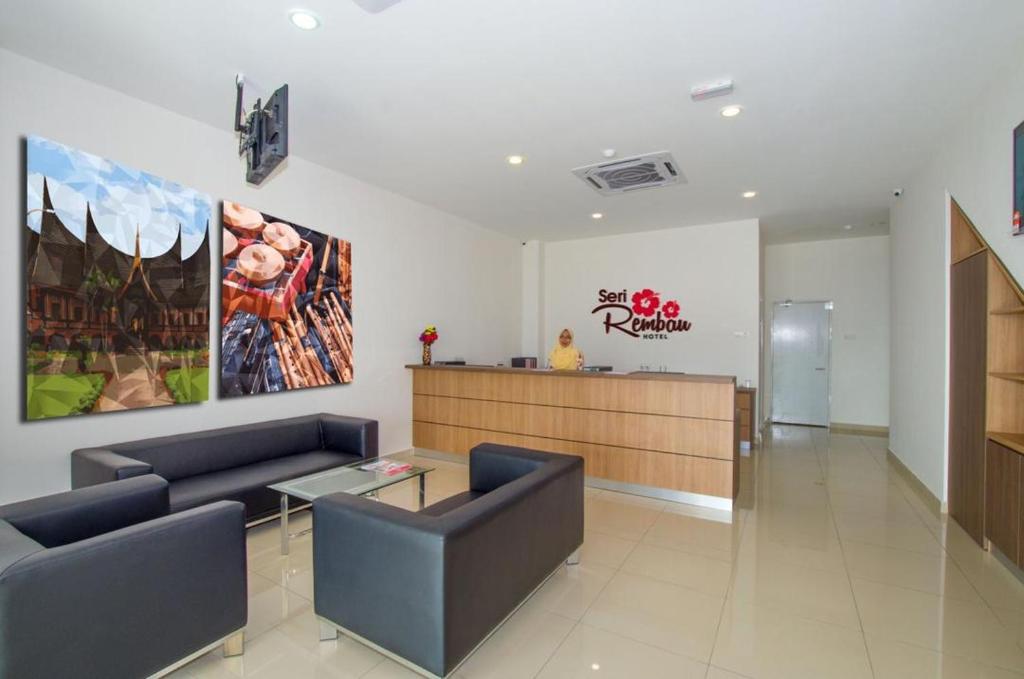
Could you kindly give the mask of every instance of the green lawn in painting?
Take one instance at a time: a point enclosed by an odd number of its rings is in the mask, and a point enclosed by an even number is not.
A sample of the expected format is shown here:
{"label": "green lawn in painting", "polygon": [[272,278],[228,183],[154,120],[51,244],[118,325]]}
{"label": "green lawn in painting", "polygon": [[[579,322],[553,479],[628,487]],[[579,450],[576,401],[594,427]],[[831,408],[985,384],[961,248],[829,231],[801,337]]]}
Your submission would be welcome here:
{"label": "green lawn in painting", "polygon": [[89,412],[102,392],[106,378],[101,374],[83,374],[69,375],[59,374],[28,374],[27,379],[27,415],[30,420],[64,416]]}
{"label": "green lawn in painting", "polygon": [[176,403],[195,403],[208,400],[209,382],[209,367],[187,366],[180,368],[168,370],[165,379],[165,383],[173,396]]}

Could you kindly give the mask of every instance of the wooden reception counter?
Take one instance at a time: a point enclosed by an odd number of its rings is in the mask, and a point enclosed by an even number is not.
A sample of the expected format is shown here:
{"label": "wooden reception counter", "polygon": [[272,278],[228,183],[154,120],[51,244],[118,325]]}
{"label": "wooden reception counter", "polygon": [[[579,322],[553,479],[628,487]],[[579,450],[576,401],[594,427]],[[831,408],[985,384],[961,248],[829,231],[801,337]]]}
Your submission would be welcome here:
{"label": "wooden reception counter", "polygon": [[462,366],[409,366],[413,373],[413,446],[463,456],[477,443],[491,442],[583,456],[588,484],[726,509],[730,509],[739,487],[739,450],[734,377],[652,373],[601,373]]}

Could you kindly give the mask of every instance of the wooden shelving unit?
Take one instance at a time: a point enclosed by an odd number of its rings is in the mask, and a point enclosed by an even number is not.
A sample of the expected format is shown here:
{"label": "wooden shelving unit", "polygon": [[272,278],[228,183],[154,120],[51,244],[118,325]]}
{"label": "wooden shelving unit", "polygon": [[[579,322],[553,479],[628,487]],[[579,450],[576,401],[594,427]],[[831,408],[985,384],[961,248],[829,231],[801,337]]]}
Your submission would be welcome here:
{"label": "wooden shelving unit", "polygon": [[994,378],[1019,382],[1024,382],[1024,373],[1015,373],[993,372],[989,372],[989,376]]}
{"label": "wooden shelving unit", "polygon": [[969,221],[954,200],[952,207],[951,258],[952,263],[956,264],[988,249],[984,241],[969,222]]}
{"label": "wooden shelving unit", "polygon": [[951,205],[951,380],[949,497],[950,513],[979,544],[991,544],[1024,569],[1024,518],[1020,509],[1024,506],[1024,292],[955,201]]}
{"label": "wooden shelving unit", "polygon": [[979,253],[986,252],[987,248],[975,248],[977,249],[967,250],[958,258],[953,259],[954,264],[958,263],[970,258]]}
{"label": "wooden shelving unit", "polygon": [[[986,430],[1013,434],[1024,433],[1024,293],[995,254],[989,251],[988,264],[987,302],[988,306],[987,349],[988,381],[986,399]],[[968,220],[966,225],[974,232],[973,236],[983,241]]]}
{"label": "wooden shelving unit", "polygon": [[988,438],[1004,446],[1024,455],[1024,434],[989,431]]}

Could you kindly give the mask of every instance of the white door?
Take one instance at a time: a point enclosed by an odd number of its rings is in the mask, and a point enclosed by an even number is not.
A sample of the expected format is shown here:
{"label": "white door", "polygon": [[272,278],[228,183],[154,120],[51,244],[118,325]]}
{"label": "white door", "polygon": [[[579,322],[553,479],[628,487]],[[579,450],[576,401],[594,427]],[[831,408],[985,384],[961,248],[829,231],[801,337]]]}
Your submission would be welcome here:
{"label": "white door", "polygon": [[829,426],[830,327],[831,303],[827,302],[775,303],[772,324],[772,418],[774,422],[820,426]]}

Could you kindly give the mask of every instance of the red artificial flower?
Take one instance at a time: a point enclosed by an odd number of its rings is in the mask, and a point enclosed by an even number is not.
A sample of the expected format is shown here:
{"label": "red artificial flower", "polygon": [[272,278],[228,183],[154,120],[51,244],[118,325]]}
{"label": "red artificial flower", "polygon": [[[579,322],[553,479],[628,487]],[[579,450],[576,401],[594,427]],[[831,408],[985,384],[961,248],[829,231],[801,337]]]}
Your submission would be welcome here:
{"label": "red artificial flower", "polygon": [[660,301],[659,294],[650,289],[643,289],[642,291],[636,292],[632,295],[632,299],[633,305],[632,309],[635,314],[647,317],[653,316],[660,306]]}
{"label": "red artificial flower", "polygon": [[666,318],[671,319],[678,317],[680,310],[680,304],[676,301],[672,300],[665,303],[662,307],[662,313]]}
{"label": "red artificial flower", "polygon": [[438,339],[438,334],[435,325],[427,325],[418,338],[420,342],[428,346],[433,343]]}

